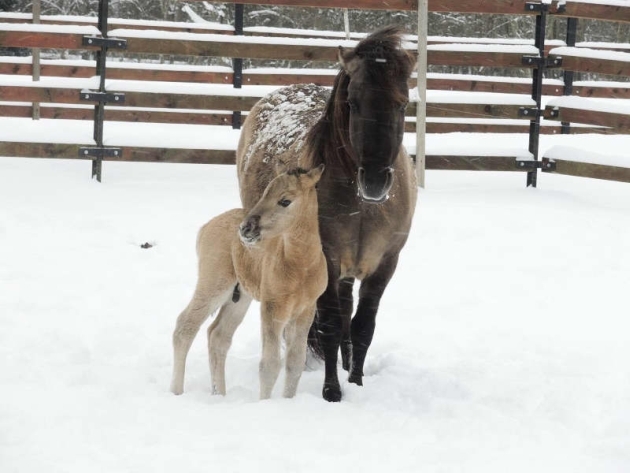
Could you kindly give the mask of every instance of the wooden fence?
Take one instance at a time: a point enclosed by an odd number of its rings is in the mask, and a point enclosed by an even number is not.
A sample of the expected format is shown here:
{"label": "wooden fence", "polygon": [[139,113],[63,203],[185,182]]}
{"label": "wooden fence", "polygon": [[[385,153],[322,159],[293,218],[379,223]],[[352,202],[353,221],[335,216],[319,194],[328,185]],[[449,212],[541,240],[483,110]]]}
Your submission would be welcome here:
{"label": "wooden fence", "polygon": [[[156,143],[154,147],[136,146],[123,140],[103,143],[103,120],[119,122],[147,122],[168,125],[238,125],[238,117],[274,86],[304,82],[331,86],[336,70],[307,68],[282,71],[261,69],[242,70],[237,67],[189,66],[107,60],[107,52],[124,45],[123,55],[141,54],[210,57],[298,60],[317,65],[335,61],[338,44],[354,44],[319,31],[306,38],[304,32],[268,30],[254,27],[118,20],[106,18],[106,0],[101,2],[101,20],[41,16],[37,25],[30,14],[0,14],[0,47],[37,48],[98,52],[97,62],[88,60],[42,60],[35,64],[30,57],[0,57],[0,117],[26,118],[32,116],[34,102],[42,119],[96,120],[94,137],[78,136],[72,143],[36,136],[29,142],[12,141],[10,132],[0,133],[0,155],[92,159],[99,177],[101,160],[129,160],[171,162],[233,163],[235,143],[184,149]],[[598,45],[598,50],[570,39],[546,41],[544,23],[550,14],[569,18],[569,31],[575,31],[575,17],[630,22],[630,7],[593,4],[587,2],[551,3],[503,0],[485,2],[462,0],[429,1],[429,10],[468,13],[530,15],[536,20],[538,37],[531,41],[493,40],[481,38],[428,38],[428,65],[532,69],[534,79],[442,74],[428,74],[427,132],[528,133],[529,139],[528,153],[482,154],[429,154],[426,159],[427,169],[461,169],[527,171],[529,185],[535,185],[536,170],[597,177],[630,182],[630,168],[548,159],[538,153],[539,134],[582,133],[618,134],[630,132],[630,112],[597,105],[596,98],[630,99],[630,82],[572,82],[570,71],[630,76],[630,45]],[[418,7],[413,0],[325,0],[260,0],[238,2],[280,5],[411,10]],[[542,78],[549,68],[565,70],[564,80]],[[410,106],[407,132],[415,131],[415,108]],[[545,109],[540,105],[542,96],[556,96]],[[414,36],[409,38],[408,48],[416,48]],[[41,74],[40,82],[30,79]]]}

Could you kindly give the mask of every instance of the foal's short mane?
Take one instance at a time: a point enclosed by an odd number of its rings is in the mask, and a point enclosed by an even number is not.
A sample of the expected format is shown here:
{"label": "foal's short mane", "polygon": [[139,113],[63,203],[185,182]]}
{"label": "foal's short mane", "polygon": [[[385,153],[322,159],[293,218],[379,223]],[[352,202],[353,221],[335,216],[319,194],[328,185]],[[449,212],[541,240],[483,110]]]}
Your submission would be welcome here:
{"label": "foal's short mane", "polygon": [[300,167],[296,167],[296,168],[289,169],[286,173],[287,175],[299,177],[301,175],[307,174],[309,171]]}
{"label": "foal's short mane", "polygon": [[[347,105],[349,76],[342,67],[335,79],[332,92],[322,116],[306,137],[306,149],[310,151],[311,165],[339,163],[346,177],[353,177],[357,173],[358,161],[354,155],[349,139],[348,125],[349,121],[349,109]],[[378,30],[359,42],[355,48],[344,56],[347,61],[357,57],[364,61],[367,81],[374,87],[382,88],[383,94],[389,94],[392,101],[403,102],[407,97],[401,97],[397,84],[401,79],[406,81],[411,73],[414,61],[408,52],[402,49],[402,38],[405,33],[401,26],[391,25]]]}

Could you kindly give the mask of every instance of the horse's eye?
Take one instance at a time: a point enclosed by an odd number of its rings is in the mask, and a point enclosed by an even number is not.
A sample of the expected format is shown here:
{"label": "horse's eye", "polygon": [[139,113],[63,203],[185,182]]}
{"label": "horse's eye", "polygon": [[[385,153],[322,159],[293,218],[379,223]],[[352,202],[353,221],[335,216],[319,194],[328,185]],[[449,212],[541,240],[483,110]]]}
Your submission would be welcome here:
{"label": "horse's eye", "polygon": [[358,104],[354,101],[353,100],[347,102],[349,107],[352,112],[357,112],[358,110]]}
{"label": "horse's eye", "polygon": [[280,199],[282,200],[278,201],[278,205],[279,205],[286,208],[287,207],[292,203],[292,201],[287,199]]}
{"label": "horse's eye", "polygon": [[401,112],[405,112],[408,106],[408,102],[407,102],[402,105],[401,104],[400,110]]}

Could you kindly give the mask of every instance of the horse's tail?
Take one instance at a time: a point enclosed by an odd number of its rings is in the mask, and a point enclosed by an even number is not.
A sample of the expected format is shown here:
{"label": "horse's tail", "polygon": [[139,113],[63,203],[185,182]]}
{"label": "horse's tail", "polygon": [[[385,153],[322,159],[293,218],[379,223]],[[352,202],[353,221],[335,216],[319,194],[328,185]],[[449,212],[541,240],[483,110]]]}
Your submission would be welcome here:
{"label": "horse's tail", "polygon": [[319,322],[318,311],[316,311],[315,317],[309,331],[307,342],[308,349],[315,357],[321,360],[324,360],[324,355],[319,334],[318,325]]}

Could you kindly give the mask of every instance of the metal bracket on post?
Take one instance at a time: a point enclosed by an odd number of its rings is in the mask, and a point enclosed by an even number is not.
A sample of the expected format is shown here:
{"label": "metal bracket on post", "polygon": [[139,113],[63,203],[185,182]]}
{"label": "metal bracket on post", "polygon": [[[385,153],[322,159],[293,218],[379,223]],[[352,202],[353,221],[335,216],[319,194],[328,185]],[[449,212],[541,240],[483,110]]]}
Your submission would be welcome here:
{"label": "metal bracket on post", "polygon": [[517,159],[515,163],[516,168],[521,170],[534,171],[538,169],[548,172],[555,171],[556,169],[556,162],[548,158],[543,158],[542,161],[528,160],[523,160]]}
{"label": "metal bracket on post", "polygon": [[541,170],[544,172],[552,172],[556,171],[556,163],[553,159],[544,157],[542,160],[541,166]]}
{"label": "metal bracket on post", "polygon": [[89,47],[95,47],[113,49],[127,49],[127,39],[111,38],[106,38],[94,36],[83,36],[82,41],[82,45]]}
{"label": "metal bracket on post", "polygon": [[526,2],[525,5],[525,10],[531,12],[535,12],[539,13],[543,11],[544,7],[545,4],[544,4],[540,2]]}
{"label": "metal bracket on post", "polygon": [[551,119],[557,118],[560,116],[560,112],[558,107],[556,107],[552,109],[547,109],[546,114],[548,114],[549,118],[553,118]]}
{"label": "metal bracket on post", "polygon": [[125,93],[112,93],[102,92],[84,91],[80,91],[80,100],[101,103],[117,103],[121,104],[125,102]]}
{"label": "metal bracket on post", "polygon": [[114,158],[122,156],[122,148],[104,147],[80,147],[79,150],[78,156],[84,158],[92,158],[94,159],[99,158],[114,157]]}
{"label": "metal bracket on post", "polygon": [[539,109],[534,107],[528,108],[530,107],[520,107],[518,111],[518,117],[521,118],[530,117],[531,119],[535,119],[535,118],[539,112]]}
{"label": "metal bracket on post", "polygon": [[525,66],[531,66],[548,68],[561,67],[563,62],[562,56],[551,56],[545,57],[526,55],[522,57],[522,64]]}

